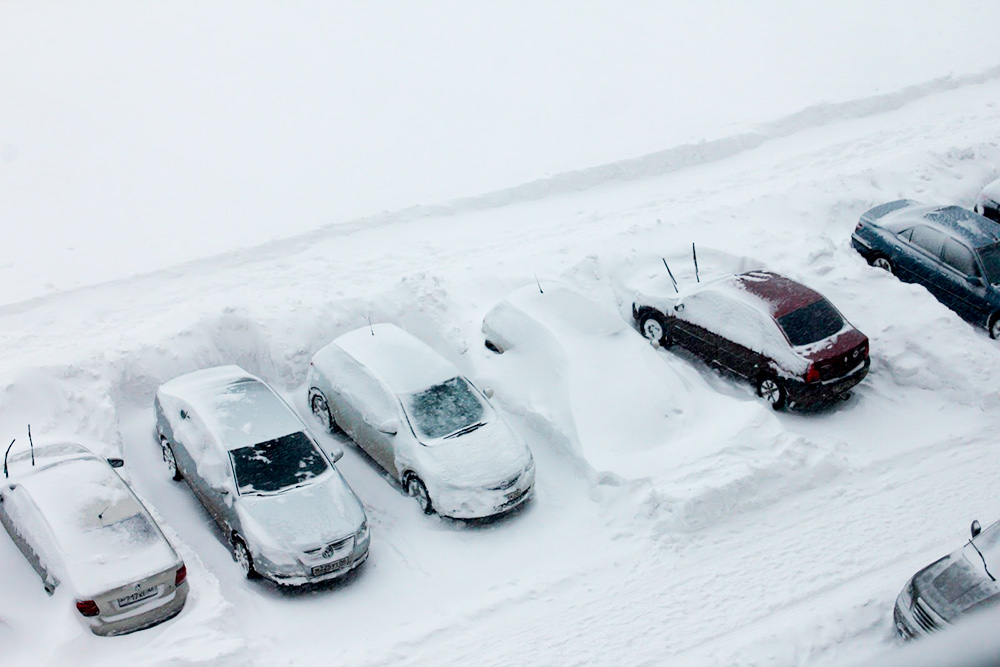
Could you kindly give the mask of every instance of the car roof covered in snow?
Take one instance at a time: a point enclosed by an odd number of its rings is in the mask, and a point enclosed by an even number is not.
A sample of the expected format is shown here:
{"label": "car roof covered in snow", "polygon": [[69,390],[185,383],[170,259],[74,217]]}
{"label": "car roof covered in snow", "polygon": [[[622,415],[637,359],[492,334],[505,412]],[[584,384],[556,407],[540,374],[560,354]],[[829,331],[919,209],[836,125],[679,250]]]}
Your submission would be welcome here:
{"label": "car roof covered in snow", "polygon": [[798,282],[774,272],[762,270],[756,270],[740,274],[726,275],[684,288],[676,295],[668,295],[661,297],[670,302],[676,303],[700,293],[715,292],[743,302],[760,312],[777,319],[793,311],[824,298],[821,294]]}
{"label": "car roof covered in snow", "polygon": [[365,367],[397,394],[408,394],[448,380],[460,374],[456,368],[428,345],[395,325],[387,322],[359,329],[340,336],[333,343]]}
{"label": "car roof covered in snow", "polygon": [[185,402],[194,409],[227,450],[253,445],[304,430],[304,424],[285,402],[261,379],[234,365],[230,365],[195,371],[162,384],[157,394],[162,398],[174,398]]}
{"label": "car roof covered in snow", "polygon": [[619,314],[601,305],[588,296],[565,283],[549,281],[544,286],[544,290],[540,290],[536,284],[527,285],[512,292],[505,297],[505,301],[546,326],[559,329],[569,327],[575,330],[596,335],[611,335],[628,327]]}
{"label": "car roof covered in snow", "polygon": [[941,231],[949,236],[963,240],[974,247],[981,247],[1000,242],[1000,225],[970,210],[957,206],[926,206],[910,200],[898,200],[873,208],[862,216],[871,221],[879,220],[877,224],[897,232],[915,224],[924,223]]}

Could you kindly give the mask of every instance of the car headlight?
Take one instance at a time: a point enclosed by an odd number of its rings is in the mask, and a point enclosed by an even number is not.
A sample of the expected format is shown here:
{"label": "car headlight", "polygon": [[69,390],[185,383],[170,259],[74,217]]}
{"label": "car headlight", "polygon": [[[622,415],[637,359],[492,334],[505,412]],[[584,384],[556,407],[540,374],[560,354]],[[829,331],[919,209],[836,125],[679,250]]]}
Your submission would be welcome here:
{"label": "car headlight", "polygon": [[362,523],[357,533],[356,542],[360,543],[365,541],[369,539],[369,527],[368,522],[366,517]]}

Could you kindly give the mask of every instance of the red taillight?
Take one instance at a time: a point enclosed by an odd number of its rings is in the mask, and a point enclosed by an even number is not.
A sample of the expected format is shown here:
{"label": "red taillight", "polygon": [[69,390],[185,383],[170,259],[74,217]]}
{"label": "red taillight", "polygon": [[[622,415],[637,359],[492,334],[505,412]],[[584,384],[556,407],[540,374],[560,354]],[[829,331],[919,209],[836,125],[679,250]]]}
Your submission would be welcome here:
{"label": "red taillight", "polygon": [[187,572],[186,571],[186,565],[182,564],[180,568],[176,571],[175,578],[175,587],[181,585],[186,579]]}
{"label": "red taillight", "polygon": [[863,224],[863,223],[860,219],[855,228],[855,231],[858,231],[862,228]]}
{"label": "red taillight", "polygon": [[809,383],[817,381],[820,379],[820,375],[817,369],[814,364],[810,364],[805,377],[805,382]]}
{"label": "red taillight", "polygon": [[88,600],[84,601],[77,601],[76,606],[78,610],[83,616],[88,617],[98,616],[99,612],[98,606],[94,600]]}

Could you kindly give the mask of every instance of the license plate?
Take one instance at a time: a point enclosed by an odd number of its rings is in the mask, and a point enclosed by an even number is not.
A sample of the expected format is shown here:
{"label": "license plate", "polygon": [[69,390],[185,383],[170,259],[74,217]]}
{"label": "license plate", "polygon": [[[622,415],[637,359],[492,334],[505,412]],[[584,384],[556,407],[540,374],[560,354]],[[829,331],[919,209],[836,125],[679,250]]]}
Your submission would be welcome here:
{"label": "license plate", "polygon": [[349,556],[335,561],[312,567],[312,576],[318,576],[332,572],[343,568],[349,561]]}
{"label": "license plate", "polygon": [[158,586],[154,586],[141,591],[140,591],[118,598],[116,602],[119,608],[124,608],[132,605],[154,596],[158,593]]}

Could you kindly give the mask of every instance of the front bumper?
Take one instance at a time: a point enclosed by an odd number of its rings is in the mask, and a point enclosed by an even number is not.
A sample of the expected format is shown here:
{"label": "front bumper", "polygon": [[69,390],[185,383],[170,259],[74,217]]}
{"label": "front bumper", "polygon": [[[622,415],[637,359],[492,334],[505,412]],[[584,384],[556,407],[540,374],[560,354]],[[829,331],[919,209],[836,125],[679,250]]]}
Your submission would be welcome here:
{"label": "front bumper", "polygon": [[830,400],[850,390],[862,381],[869,372],[871,361],[869,356],[856,370],[843,377],[829,380],[809,383],[796,380],[789,383],[789,401],[798,404],[811,404]]}
{"label": "front bumper", "polygon": [[337,554],[326,560],[309,561],[302,559],[294,565],[276,564],[262,555],[254,555],[255,570],[263,577],[283,586],[295,586],[315,584],[335,579],[344,576],[364,563],[369,554],[370,538],[358,544],[347,554]]}
{"label": "front bumper", "polygon": [[507,488],[477,489],[442,488],[432,495],[432,502],[436,511],[441,515],[461,519],[469,519],[484,518],[508,512],[528,501],[532,495],[536,468],[532,464]]}

